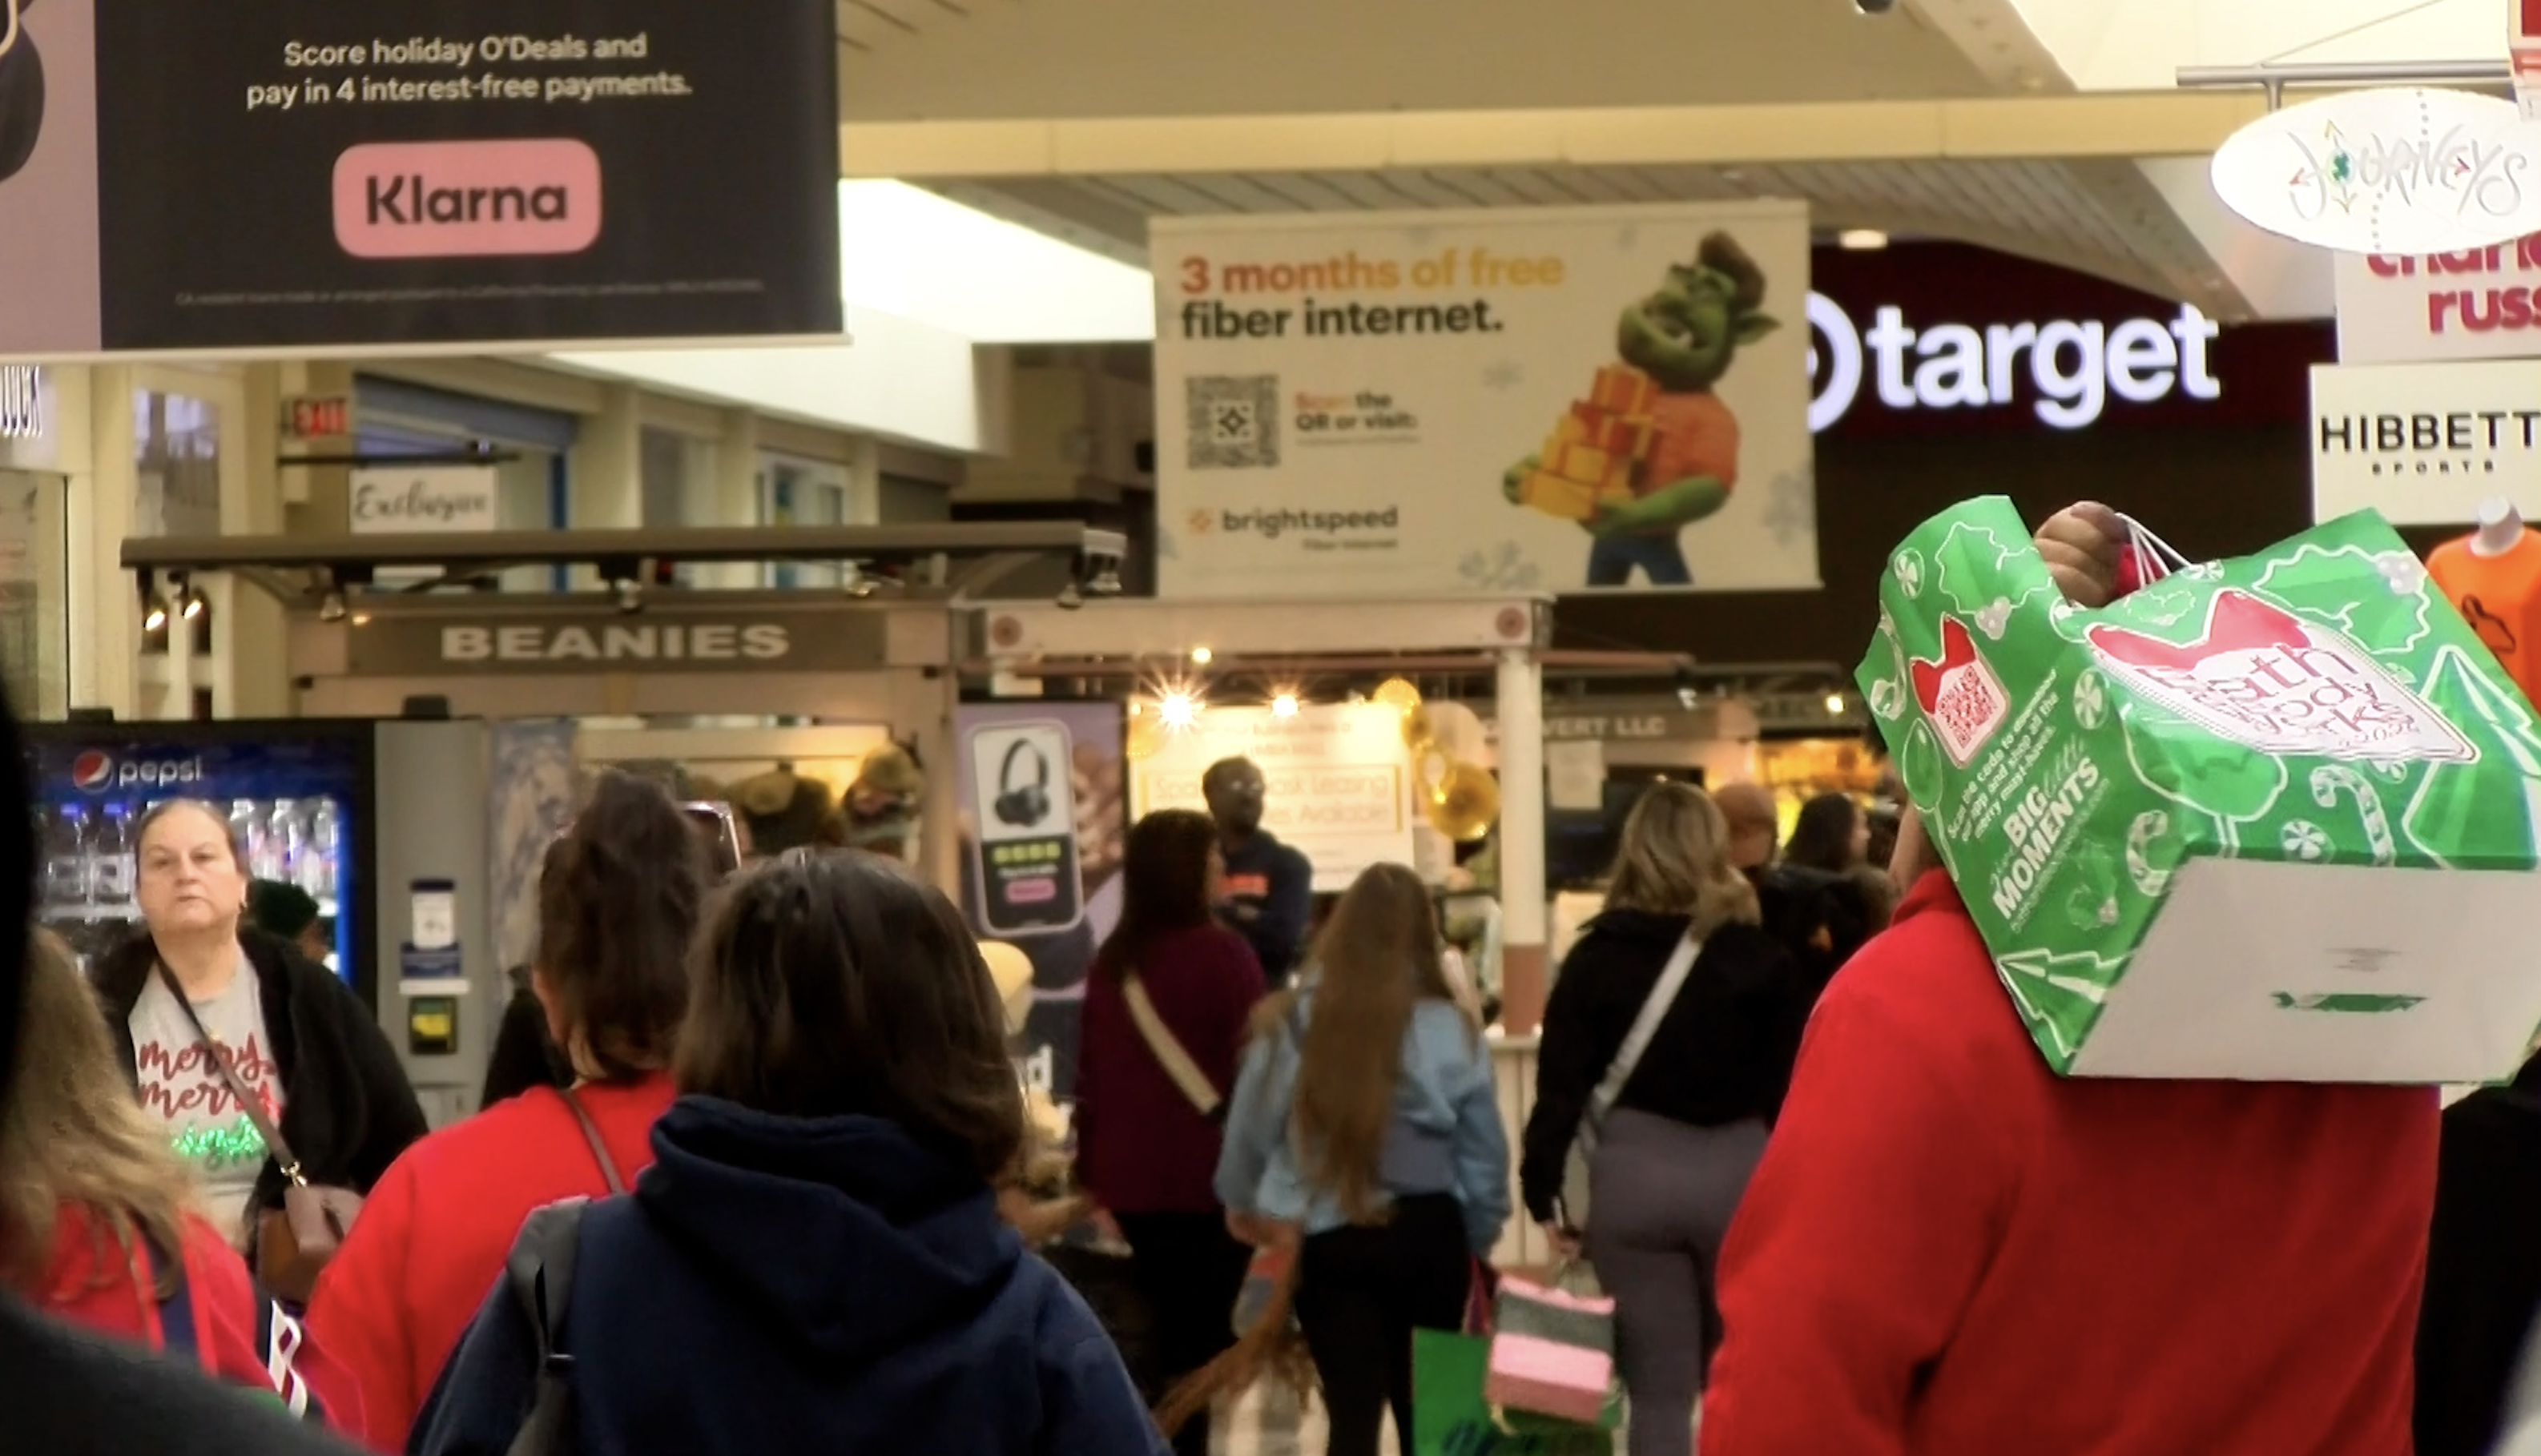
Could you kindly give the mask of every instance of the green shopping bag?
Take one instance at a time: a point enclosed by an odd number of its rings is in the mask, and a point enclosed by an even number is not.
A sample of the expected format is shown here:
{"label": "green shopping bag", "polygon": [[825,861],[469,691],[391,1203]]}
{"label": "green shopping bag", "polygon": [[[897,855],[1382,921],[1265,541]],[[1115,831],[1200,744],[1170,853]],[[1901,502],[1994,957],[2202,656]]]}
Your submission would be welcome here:
{"label": "green shopping bag", "polygon": [[2009,501],[1990,496],[1934,516],[1898,547],[1882,580],[1880,627],[1857,677],[1915,801],[2035,1043],[2061,1075],[2386,1083],[2505,1081],[2521,1065],[2541,1017],[2541,981],[2524,946],[2541,897],[2541,726],[2525,700],[2393,531],[2370,511],[2326,524],[2253,557],[2182,568],[2099,612],[2076,609],[2058,593]]}
{"label": "green shopping bag", "polygon": [[1494,1414],[1484,1397],[1489,1347],[1488,1338],[1416,1329],[1414,1333],[1414,1433],[1408,1448],[1413,1456],[1612,1456],[1615,1442],[1610,1428],[1620,1420],[1620,1404],[1611,1410],[1602,1429],[1514,1413]]}

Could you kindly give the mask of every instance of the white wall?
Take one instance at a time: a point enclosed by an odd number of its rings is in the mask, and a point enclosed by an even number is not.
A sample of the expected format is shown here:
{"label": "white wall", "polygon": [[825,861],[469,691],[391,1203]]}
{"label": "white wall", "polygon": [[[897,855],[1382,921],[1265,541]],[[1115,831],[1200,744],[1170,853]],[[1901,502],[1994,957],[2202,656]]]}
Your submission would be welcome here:
{"label": "white wall", "polygon": [[2315,63],[2505,59],[2506,11],[2497,0],[2438,0],[2421,9],[2399,0],[2007,0],[2076,85],[2085,90],[2168,90],[2183,65],[2246,65],[2269,61]]}

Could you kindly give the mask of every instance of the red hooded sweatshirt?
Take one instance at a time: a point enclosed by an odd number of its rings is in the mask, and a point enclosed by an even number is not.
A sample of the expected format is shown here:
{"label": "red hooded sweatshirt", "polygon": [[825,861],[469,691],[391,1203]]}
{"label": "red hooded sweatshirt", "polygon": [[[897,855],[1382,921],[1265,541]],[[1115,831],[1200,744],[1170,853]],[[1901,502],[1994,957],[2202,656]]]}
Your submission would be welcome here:
{"label": "red hooded sweatshirt", "polygon": [[[585,1133],[561,1094],[542,1087],[432,1134],[405,1150],[375,1187],[342,1249],[320,1277],[309,1314],[311,1332],[358,1378],[363,1395],[366,1444],[386,1453],[403,1451],[410,1425],[462,1336],[497,1282],[524,1219],[539,1207],[574,1197],[605,1198],[607,1183]],[[582,1085],[574,1094],[593,1121],[627,1187],[653,1160],[649,1131],[675,1098],[668,1076],[656,1074],[627,1085]]]}
{"label": "red hooded sweatshirt", "polygon": [[215,1378],[274,1396],[298,1418],[343,1430],[359,1430],[362,1420],[358,1386],[344,1370],[318,1353],[297,1322],[257,1289],[243,1259],[206,1220],[189,1215],[186,1220],[178,1294],[163,1302],[157,1295],[155,1261],[146,1250],[130,1252],[112,1235],[102,1238],[85,1208],[66,1205],[57,1220],[53,1256],[36,1302],[51,1317],[157,1351],[182,1350]]}
{"label": "red hooded sweatshirt", "polygon": [[1935,872],[1914,887],[1891,929],[1841,972],[1816,1009],[1783,1112],[1722,1253],[1720,1298],[1726,1333],[1704,1411],[1704,1456],[2409,1456],[2413,1339],[2432,1200],[2438,1122],[2434,1089],[2058,1079],[2030,1041],[1950,880]]}

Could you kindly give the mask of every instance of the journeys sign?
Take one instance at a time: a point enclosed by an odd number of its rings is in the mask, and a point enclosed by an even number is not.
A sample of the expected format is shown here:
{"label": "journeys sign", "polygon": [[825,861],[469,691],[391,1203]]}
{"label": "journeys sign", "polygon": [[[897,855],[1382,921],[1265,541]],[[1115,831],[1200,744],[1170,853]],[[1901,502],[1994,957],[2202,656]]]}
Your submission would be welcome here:
{"label": "journeys sign", "polygon": [[49,0],[30,5],[0,58],[0,355],[57,358],[102,353],[836,335],[842,328],[835,189],[838,175],[834,18],[825,0],[704,7],[664,0],[386,0],[352,9],[321,0]]}
{"label": "journeys sign", "polygon": [[885,614],[773,608],[682,609],[623,614],[596,611],[586,614],[379,616],[350,627],[346,672],[354,677],[403,677],[622,673],[671,674],[879,670],[887,666],[887,623]]}

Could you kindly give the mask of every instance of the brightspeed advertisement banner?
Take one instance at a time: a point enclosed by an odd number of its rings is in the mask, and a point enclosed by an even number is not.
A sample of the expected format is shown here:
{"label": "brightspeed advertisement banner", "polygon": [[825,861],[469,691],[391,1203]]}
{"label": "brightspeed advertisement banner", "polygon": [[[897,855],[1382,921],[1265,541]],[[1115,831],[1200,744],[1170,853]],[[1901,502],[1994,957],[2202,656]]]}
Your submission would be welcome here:
{"label": "brightspeed advertisement banner", "polygon": [[1807,215],[1797,203],[1158,220],[1150,241],[1158,294],[1159,587],[1165,596],[1261,596],[1358,590],[1381,594],[1644,589],[1749,590],[1818,586],[1809,413]]}
{"label": "brightspeed advertisement banner", "polygon": [[0,356],[64,357],[109,352],[245,351],[375,346],[835,336],[842,329],[835,190],[838,174],[834,18],[822,0],[762,0],[719,8],[655,0],[384,0],[353,9],[318,0],[19,0],[24,32],[0,62]]}

